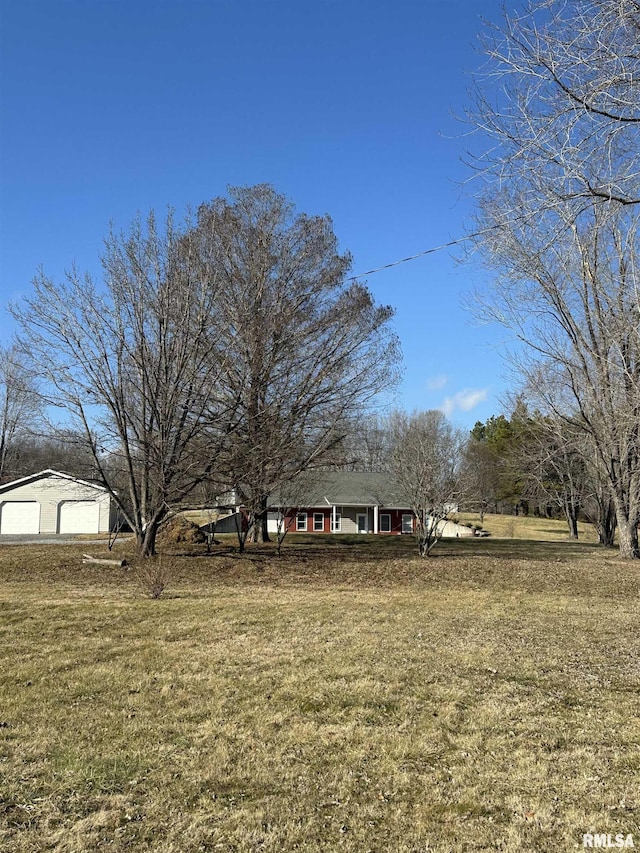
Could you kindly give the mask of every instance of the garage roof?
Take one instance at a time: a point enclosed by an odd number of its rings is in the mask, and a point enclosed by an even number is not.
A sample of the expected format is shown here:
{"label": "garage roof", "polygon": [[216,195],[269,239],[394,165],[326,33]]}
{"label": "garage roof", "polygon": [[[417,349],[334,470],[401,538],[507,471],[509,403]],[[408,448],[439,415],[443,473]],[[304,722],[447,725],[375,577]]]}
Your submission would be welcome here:
{"label": "garage roof", "polygon": [[51,469],[44,470],[12,481],[0,486],[0,494],[9,491],[18,486],[26,484],[41,479],[51,477],[55,477],[75,482],[96,489],[97,491],[106,492],[106,488],[96,483],[80,479],[71,475]]}

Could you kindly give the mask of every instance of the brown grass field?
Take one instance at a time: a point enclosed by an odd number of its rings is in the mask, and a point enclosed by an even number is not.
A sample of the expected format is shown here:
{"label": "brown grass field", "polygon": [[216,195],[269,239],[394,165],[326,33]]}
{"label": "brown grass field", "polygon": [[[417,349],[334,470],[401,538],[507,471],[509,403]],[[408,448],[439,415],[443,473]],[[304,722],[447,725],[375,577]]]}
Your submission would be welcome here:
{"label": "brown grass field", "polygon": [[[0,850],[15,853],[87,853],[100,850],[193,853],[197,851],[342,851],[387,853],[429,851],[559,851],[583,849],[583,833],[631,834],[640,848],[640,643],[638,629],[640,567],[586,542],[568,543],[560,523],[538,520],[496,538],[441,542],[431,558],[421,560],[406,537],[288,537],[280,561],[266,545],[239,556],[229,539],[208,556],[203,546],[165,548],[160,558],[127,569],[82,565],[81,552],[106,553],[104,546],[0,546]],[[168,584],[162,597],[152,601],[147,590],[159,573]]]}

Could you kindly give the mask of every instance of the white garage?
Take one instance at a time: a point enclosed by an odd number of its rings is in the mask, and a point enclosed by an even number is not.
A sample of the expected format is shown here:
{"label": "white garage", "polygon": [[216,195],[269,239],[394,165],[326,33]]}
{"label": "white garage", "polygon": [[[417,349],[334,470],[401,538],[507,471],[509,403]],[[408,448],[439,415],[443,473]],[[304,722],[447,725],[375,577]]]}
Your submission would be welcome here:
{"label": "white garage", "polygon": [[0,486],[0,535],[14,535],[91,534],[106,533],[113,528],[115,517],[115,508],[112,504],[109,493],[103,486],[76,478],[66,474],[49,469]]}
{"label": "white garage", "polygon": [[36,501],[4,501],[0,506],[0,534],[38,534],[40,530],[40,504]]}

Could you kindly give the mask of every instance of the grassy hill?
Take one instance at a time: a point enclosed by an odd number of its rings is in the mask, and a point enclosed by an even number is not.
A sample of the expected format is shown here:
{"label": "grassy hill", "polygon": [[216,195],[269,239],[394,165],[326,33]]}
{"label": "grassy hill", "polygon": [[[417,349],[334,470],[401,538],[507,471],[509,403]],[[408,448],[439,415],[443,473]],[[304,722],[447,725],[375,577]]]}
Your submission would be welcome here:
{"label": "grassy hill", "polygon": [[[498,514],[485,514],[482,526],[495,537],[514,539],[527,539],[533,541],[562,541],[568,539],[568,532],[567,523],[561,519],[549,519],[532,516],[518,516]],[[597,543],[597,537],[591,524],[579,522],[579,536],[580,540],[592,543]],[[461,522],[469,522],[480,526],[480,518],[479,514],[461,513],[459,517]]]}

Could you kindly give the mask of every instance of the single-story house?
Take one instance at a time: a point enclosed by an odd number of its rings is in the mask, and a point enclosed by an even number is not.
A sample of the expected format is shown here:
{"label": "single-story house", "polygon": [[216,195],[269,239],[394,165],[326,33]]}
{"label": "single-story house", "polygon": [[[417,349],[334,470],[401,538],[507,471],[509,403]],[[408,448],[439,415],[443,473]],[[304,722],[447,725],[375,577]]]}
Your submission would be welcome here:
{"label": "single-story house", "polygon": [[279,517],[284,517],[284,523],[291,532],[410,534],[414,532],[415,519],[412,510],[390,474],[376,472],[329,471],[309,475],[271,496],[268,517],[268,531],[277,532]]}
{"label": "single-story house", "polygon": [[[267,528],[269,533],[276,534],[279,529],[295,533],[343,533],[414,534],[416,526],[415,515],[401,489],[390,473],[325,470],[314,472],[305,472],[291,482],[274,491],[268,499]],[[218,516],[215,527],[216,533],[236,533],[239,527],[246,530],[247,515],[234,490],[229,490],[217,502]],[[446,537],[472,536],[473,531],[453,521],[445,519],[438,523],[440,535]],[[451,503],[445,506],[447,513],[454,515],[458,510],[458,504]]]}
{"label": "single-story house", "polygon": [[17,534],[45,535],[50,534],[105,533],[113,529],[116,518],[116,509],[106,488],[97,484],[82,480],[61,472],[48,469],[0,486],[0,535]]}

